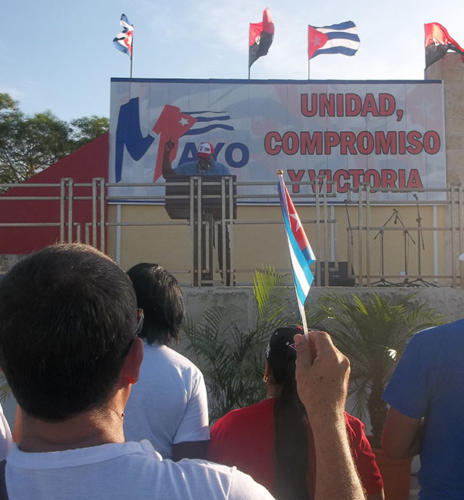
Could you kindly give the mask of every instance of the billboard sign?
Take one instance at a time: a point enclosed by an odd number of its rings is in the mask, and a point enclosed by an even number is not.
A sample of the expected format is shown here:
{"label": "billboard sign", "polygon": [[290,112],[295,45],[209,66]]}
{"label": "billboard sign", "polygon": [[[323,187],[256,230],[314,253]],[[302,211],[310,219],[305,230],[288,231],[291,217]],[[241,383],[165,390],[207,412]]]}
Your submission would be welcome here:
{"label": "billboard sign", "polygon": [[[349,190],[365,183],[378,190],[373,199],[387,199],[384,189],[442,189],[446,187],[446,156],[443,89],[441,81],[326,81],[178,80],[122,79],[114,78],[111,84],[110,141],[109,181],[116,184],[144,183],[149,185],[123,189],[112,186],[109,196],[159,196],[163,194],[163,162],[168,159],[174,170],[181,165],[195,165],[199,144],[205,141],[213,144],[215,161],[236,177],[239,184],[238,193],[242,202],[265,203],[275,200],[276,172],[282,168],[290,193],[304,195],[298,200],[310,202],[319,182],[324,178],[330,181],[328,189],[335,201],[344,201]],[[439,199],[440,195],[428,193],[422,199]],[[249,185],[260,182],[271,185]],[[256,199],[251,198],[253,193],[261,196]]]}

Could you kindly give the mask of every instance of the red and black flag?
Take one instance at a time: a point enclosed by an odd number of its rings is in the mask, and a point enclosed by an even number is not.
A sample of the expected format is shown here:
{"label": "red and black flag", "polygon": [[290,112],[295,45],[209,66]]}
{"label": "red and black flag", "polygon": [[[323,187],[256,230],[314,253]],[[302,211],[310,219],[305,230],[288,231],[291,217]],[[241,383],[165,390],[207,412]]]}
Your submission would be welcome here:
{"label": "red and black flag", "polygon": [[260,57],[266,55],[272,43],[274,34],[274,25],[269,10],[266,8],[263,13],[263,21],[258,23],[250,23],[249,40],[249,67]]}
{"label": "red and black flag", "polygon": [[460,54],[464,55],[464,49],[451,37],[446,29],[440,23],[429,23],[424,25],[425,31],[426,68],[443,57],[448,50],[452,50]]}

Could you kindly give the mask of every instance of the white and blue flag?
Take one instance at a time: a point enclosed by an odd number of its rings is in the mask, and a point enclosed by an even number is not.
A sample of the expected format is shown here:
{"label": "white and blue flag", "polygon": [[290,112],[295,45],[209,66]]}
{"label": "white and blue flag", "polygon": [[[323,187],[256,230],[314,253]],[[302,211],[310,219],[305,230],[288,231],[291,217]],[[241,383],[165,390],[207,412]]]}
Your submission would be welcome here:
{"label": "white and blue flag", "polygon": [[353,56],[359,48],[360,40],[357,31],[356,25],[351,21],[345,22],[328,26],[318,27],[308,25],[308,58],[310,59],[322,54],[341,54],[349,56]]}
{"label": "white and blue flag", "polygon": [[132,50],[134,29],[133,25],[131,25],[126,15],[122,13],[120,21],[120,25],[123,27],[122,32],[118,33],[113,40],[113,44],[115,48],[125,53],[130,56],[132,55]]}

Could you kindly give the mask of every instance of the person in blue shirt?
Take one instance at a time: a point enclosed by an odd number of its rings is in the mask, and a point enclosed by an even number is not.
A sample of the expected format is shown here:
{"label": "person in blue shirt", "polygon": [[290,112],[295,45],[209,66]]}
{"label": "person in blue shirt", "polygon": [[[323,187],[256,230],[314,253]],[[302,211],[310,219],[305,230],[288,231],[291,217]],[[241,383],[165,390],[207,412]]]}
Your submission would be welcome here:
{"label": "person in blue shirt", "polygon": [[[230,285],[233,281],[231,267],[231,261],[229,225],[225,224],[225,262],[223,256],[223,224],[213,212],[203,206],[201,218],[207,224],[201,224],[201,280],[203,285],[213,285],[213,255],[212,248],[215,244],[215,225],[217,225],[217,247],[219,270],[225,285]],[[203,142],[199,144],[197,152],[197,159],[181,163],[173,170],[170,157],[175,144],[171,139],[165,143],[162,170],[163,177],[168,181],[179,176],[230,176],[231,172],[227,166],[215,160],[214,155],[214,148],[211,143]],[[193,246],[194,262],[197,262],[197,246]],[[197,275],[194,269],[194,285],[199,284]],[[194,242],[198,238],[194,234]]]}
{"label": "person in blue shirt", "polygon": [[419,500],[460,500],[464,499],[464,367],[462,356],[464,345],[464,319],[455,322],[425,330],[413,336],[400,360],[384,393],[383,398],[390,406],[383,430],[382,447],[389,456],[398,458],[410,456],[420,453],[421,467],[418,477],[421,489]]}
{"label": "person in blue shirt", "polygon": [[165,143],[162,169],[163,177],[167,179],[176,175],[185,175],[189,176],[204,175],[231,175],[229,168],[225,165],[219,162],[214,159],[214,150],[213,145],[207,142],[203,142],[199,145],[197,153],[197,160],[185,162],[179,165],[173,170],[170,159],[171,152],[175,145],[173,141],[170,140]]}

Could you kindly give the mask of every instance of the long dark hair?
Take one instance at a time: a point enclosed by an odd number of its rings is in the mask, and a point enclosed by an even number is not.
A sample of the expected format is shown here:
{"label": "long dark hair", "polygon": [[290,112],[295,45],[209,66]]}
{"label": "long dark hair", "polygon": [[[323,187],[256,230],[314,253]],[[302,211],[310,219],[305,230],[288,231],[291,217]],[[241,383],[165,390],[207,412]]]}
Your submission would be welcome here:
{"label": "long dark hair", "polygon": [[281,386],[280,394],[274,404],[275,438],[274,444],[275,466],[275,477],[274,488],[276,497],[280,500],[309,500],[312,496],[308,482],[309,460],[308,440],[309,426],[306,411],[297,394],[295,375],[295,368],[296,352],[293,346],[293,336],[301,331],[297,326],[292,326],[277,329],[271,337],[266,355],[272,378],[274,383]]}

